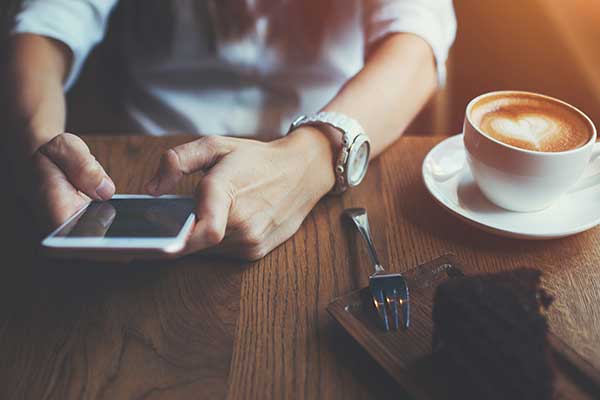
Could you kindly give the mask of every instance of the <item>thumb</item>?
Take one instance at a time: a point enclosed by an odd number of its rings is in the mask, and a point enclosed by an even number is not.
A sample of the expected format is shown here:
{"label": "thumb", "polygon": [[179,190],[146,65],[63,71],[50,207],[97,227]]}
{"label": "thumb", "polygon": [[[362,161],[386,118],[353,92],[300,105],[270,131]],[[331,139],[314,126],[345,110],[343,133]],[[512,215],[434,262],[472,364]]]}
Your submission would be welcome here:
{"label": "thumb", "polygon": [[76,135],[65,133],[55,137],[51,141],[40,147],[39,152],[44,155],[57,166],[65,175],[74,187],[84,193],[91,198],[97,200],[107,200],[111,198],[115,191],[115,186],[112,180],[106,173],[99,163],[90,152],[84,141]]}
{"label": "thumb", "polygon": [[190,253],[218,245],[224,239],[230,212],[234,199],[235,194],[229,181],[223,176],[219,177],[215,174],[207,174],[201,181],[197,189],[196,197],[197,197],[196,217],[197,221],[193,231],[189,238],[184,253]]}
{"label": "thumb", "polygon": [[161,158],[159,166],[153,177],[146,185],[146,191],[150,194],[157,196],[166,193],[171,190],[183,176],[211,168],[219,159],[231,151],[231,141],[227,138],[216,136],[208,136],[173,148],[166,151]]}

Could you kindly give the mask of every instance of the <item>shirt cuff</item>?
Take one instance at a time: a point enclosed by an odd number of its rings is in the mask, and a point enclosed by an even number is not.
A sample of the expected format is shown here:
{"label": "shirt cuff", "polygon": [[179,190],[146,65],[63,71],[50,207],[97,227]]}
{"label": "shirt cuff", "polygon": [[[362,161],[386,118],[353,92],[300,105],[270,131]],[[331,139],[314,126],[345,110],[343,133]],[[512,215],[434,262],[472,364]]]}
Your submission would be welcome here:
{"label": "shirt cuff", "polygon": [[445,8],[439,6],[445,2],[440,1],[436,9],[415,3],[392,2],[386,3],[377,7],[370,16],[367,31],[366,44],[368,48],[390,33],[412,33],[424,39],[431,46],[435,59],[439,86],[444,86],[446,79],[446,62],[449,50],[454,40],[456,32],[456,21],[453,8],[450,2]]}
{"label": "shirt cuff", "polygon": [[21,12],[17,14],[11,34],[26,33],[36,34],[57,40],[65,44],[70,50],[72,54],[71,66],[64,84],[65,90],[69,90],[76,80],[89,53],[97,43],[101,41],[104,36],[108,17],[115,2],[107,1],[100,6],[83,1],[57,0],[37,1],[26,1]]}

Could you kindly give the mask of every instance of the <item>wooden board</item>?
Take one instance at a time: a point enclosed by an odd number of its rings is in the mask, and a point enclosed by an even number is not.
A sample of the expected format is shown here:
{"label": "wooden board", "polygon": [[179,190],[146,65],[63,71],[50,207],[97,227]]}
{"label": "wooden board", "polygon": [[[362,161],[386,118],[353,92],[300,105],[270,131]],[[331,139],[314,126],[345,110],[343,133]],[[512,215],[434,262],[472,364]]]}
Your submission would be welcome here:
{"label": "wooden board", "polygon": [[[431,347],[433,326],[431,315],[435,289],[441,282],[454,276],[453,271],[457,269],[468,274],[470,269],[457,261],[455,257],[446,255],[408,271],[405,275],[408,279],[411,292],[411,326],[407,331],[387,332],[382,330],[373,308],[368,288],[353,292],[335,300],[328,306],[328,311],[340,324],[405,390],[417,399],[443,399],[447,398],[440,384],[436,382],[432,369]],[[557,366],[556,399],[592,399],[600,397],[600,373],[596,370],[557,336],[550,334],[550,343],[553,349]]]}

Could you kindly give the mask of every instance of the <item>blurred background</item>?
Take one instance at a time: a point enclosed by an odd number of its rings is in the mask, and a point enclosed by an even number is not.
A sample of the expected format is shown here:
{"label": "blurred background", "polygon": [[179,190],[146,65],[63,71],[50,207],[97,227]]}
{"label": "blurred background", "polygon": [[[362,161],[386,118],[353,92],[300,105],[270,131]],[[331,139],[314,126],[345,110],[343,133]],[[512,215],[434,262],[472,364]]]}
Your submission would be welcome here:
{"label": "blurred background", "polygon": [[437,95],[409,129],[408,133],[420,133],[453,134],[461,131],[465,108],[468,101],[479,94],[489,91],[507,89],[535,91],[562,99],[581,109],[600,127],[600,0],[454,0],[458,23],[458,33],[448,64],[448,78],[446,87]]}
{"label": "blurred background", "polygon": [[[441,90],[407,130],[411,134],[453,134],[461,132],[465,106],[470,99],[483,92],[504,89],[517,89],[539,92],[560,98],[582,109],[600,127],[600,0],[454,0],[458,23],[457,37],[448,62],[448,77],[446,87]],[[105,62],[111,47],[105,43],[95,51],[77,85],[69,94],[70,111],[67,130],[79,133],[132,133],[132,127],[117,108],[112,100],[118,94],[119,78],[113,66]]]}

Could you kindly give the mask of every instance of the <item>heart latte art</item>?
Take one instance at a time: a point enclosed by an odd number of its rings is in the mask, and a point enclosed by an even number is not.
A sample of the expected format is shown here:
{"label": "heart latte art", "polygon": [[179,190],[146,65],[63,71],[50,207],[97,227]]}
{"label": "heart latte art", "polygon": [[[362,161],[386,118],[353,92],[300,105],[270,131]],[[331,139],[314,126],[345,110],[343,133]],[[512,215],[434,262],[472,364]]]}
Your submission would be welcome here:
{"label": "heart latte art", "polygon": [[495,139],[510,145],[529,150],[545,152],[557,152],[569,150],[582,146],[590,140],[592,132],[585,118],[566,105],[548,98],[534,96],[524,93],[512,93],[486,97],[474,105],[471,111],[472,120],[483,132]]}
{"label": "heart latte art", "polygon": [[523,141],[531,144],[538,150],[542,150],[542,144],[557,135],[561,135],[561,127],[560,122],[547,117],[534,114],[527,114],[514,118],[491,115],[488,120],[486,125],[489,125],[488,129],[484,128],[482,129],[492,131],[497,135],[501,135],[514,140]]}

